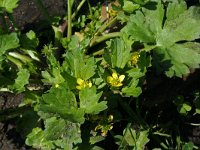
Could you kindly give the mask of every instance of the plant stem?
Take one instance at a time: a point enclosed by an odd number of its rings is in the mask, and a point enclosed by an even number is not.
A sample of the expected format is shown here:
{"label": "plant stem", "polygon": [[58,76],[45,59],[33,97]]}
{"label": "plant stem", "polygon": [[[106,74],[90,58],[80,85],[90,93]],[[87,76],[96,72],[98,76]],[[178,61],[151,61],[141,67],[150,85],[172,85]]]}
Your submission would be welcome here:
{"label": "plant stem", "polygon": [[102,25],[96,33],[96,35],[100,35],[102,33],[110,26],[115,23],[116,23],[117,19],[117,17],[116,17],[112,19],[107,23],[108,22],[106,22]]}
{"label": "plant stem", "polygon": [[87,0],[82,0],[79,4],[77,8],[72,15],[72,21],[74,19],[81,8],[86,1]]}
{"label": "plant stem", "polygon": [[89,12],[90,16],[94,15],[92,14],[92,10],[89,0],[87,0],[88,8],[89,8]]}
{"label": "plant stem", "polygon": [[68,0],[68,27],[67,34],[67,38],[70,38],[72,33],[72,2],[71,4],[72,0]]}
{"label": "plant stem", "polygon": [[93,56],[102,55],[104,53],[104,49],[100,49],[102,50],[97,51],[92,54]]}
{"label": "plant stem", "polygon": [[112,33],[106,34],[102,36],[95,36],[91,41],[89,47],[95,46],[95,45],[100,43],[111,38],[118,37],[120,36],[120,32],[114,32]]}

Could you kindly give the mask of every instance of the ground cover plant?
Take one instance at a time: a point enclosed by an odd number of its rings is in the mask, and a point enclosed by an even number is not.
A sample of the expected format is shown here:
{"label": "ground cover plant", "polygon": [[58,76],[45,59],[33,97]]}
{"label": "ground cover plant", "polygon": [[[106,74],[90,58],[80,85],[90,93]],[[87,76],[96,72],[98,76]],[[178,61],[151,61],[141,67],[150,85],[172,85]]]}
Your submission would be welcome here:
{"label": "ground cover plant", "polygon": [[[59,16],[53,17],[49,16],[42,1],[36,0],[47,19],[46,24],[38,24],[37,28],[24,31],[19,29],[12,15],[13,11],[18,5],[19,0],[0,0],[1,25],[0,30],[0,91],[19,94],[23,94],[23,101],[17,108],[0,110],[0,121],[5,122],[9,120],[14,120],[20,137],[24,139],[26,145],[35,149],[50,150],[58,149],[71,150],[87,150],[116,149],[120,150],[165,149],[191,150],[200,147],[200,134],[189,136],[189,129],[199,129],[200,117],[200,82],[199,78],[200,52],[200,12],[199,1],[192,3],[182,0],[134,0],[100,1],[95,2],[87,0],[77,1],[67,0],[67,15],[63,17]],[[44,25],[48,30],[42,30]]]}

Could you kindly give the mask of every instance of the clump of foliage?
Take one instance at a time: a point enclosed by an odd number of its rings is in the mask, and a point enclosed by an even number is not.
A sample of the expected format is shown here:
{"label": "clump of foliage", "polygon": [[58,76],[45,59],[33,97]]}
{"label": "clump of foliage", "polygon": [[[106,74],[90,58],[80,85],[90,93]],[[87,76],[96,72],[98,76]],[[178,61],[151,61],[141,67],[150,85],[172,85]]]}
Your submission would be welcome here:
{"label": "clump of foliage", "polygon": [[[169,131],[162,123],[158,122],[156,118],[150,121],[145,116],[140,101],[140,96],[143,92],[147,73],[153,71],[159,74],[164,74],[169,78],[182,77],[190,73],[190,69],[194,69],[199,68],[200,62],[200,44],[196,40],[200,38],[200,7],[196,6],[187,7],[186,2],[182,0],[122,0],[111,2],[107,11],[104,10],[104,5],[100,4],[91,7],[90,1],[82,0],[75,10],[74,7],[74,0],[68,0],[67,16],[63,19],[68,26],[64,29],[59,23],[54,21],[50,22],[52,28],[54,32],[54,38],[45,45],[40,45],[40,40],[35,32],[31,30],[24,34],[18,30],[12,16],[13,9],[17,7],[18,0],[0,0],[0,15],[7,14],[13,26],[13,31],[9,31],[5,18],[2,16],[2,25],[0,29],[0,68],[1,76],[0,81],[1,91],[6,91],[24,94],[24,101],[18,108],[26,107],[30,109],[20,113],[21,117],[18,121],[18,130],[28,128],[21,133],[26,140],[27,145],[44,150],[63,149],[67,150],[78,149],[107,149],[108,139],[113,139],[112,144],[118,149],[130,149],[139,150],[149,146],[152,149],[198,149],[193,143],[182,139],[178,132]],[[196,111],[193,115],[199,115],[199,98],[196,98],[194,104],[185,102],[183,98],[179,97],[174,100],[172,106],[177,108],[177,116],[184,118],[192,111],[192,105]],[[88,4],[89,11],[84,15],[79,11],[85,2]],[[146,114],[151,112],[146,108]],[[42,50],[38,48],[42,46]]]}

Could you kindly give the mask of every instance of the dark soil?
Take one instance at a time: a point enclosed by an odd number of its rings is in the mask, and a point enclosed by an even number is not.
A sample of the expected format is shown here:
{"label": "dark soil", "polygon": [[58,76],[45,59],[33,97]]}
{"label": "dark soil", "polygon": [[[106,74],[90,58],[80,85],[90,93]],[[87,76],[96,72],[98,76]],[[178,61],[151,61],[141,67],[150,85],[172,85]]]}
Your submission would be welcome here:
{"label": "dark soil", "polygon": [[[15,124],[15,119],[12,119],[12,120],[4,122],[0,122],[0,149],[3,150],[24,150],[26,149],[24,143],[24,141],[16,131]],[[6,110],[10,109],[15,108],[22,102],[23,98],[23,96],[21,95],[17,95],[10,93],[0,93],[0,110]]]}
{"label": "dark soil", "polygon": [[[20,0],[19,3],[18,7],[14,10],[13,16],[16,23],[16,26],[21,30],[30,30],[32,25],[38,24],[41,22],[48,22],[48,16],[52,17],[52,18],[56,16],[63,16],[66,14],[66,10],[67,0],[41,0],[46,9],[46,14],[43,10],[42,12],[41,6],[38,5],[37,0]],[[0,122],[0,150],[32,150],[26,146],[25,147],[24,139],[22,139],[20,135],[16,130],[16,122],[18,118],[13,118],[15,119],[7,120],[9,121]],[[0,93],[0,111],[15,108],[21,103],[23,99],[23,95],[17,95],[10,93]],[[12,30],[13,26],[11,22],[7,22],[10,23],[10,29]],[[1,121],[3,119],[1,118],[0,118]],[[5,17],[6,19],[6,15],[5,13]]]}
{"label": "dark soil", "polygon": [[30,24],[37,23],[43,20],[44,21],[48,21],[48,15],[52,17],[57,16],[62,16],[66,14],[65,5],[66,5],[66,1],[64,0],[42,0],[43,4],[44,5],[46,9],[46,13],[42,11],[41,6],[38,5],[37,0],[20,0],[19,6],[16,8],[13,15],[17,25],[21,30],[25,29],[23,28]]}

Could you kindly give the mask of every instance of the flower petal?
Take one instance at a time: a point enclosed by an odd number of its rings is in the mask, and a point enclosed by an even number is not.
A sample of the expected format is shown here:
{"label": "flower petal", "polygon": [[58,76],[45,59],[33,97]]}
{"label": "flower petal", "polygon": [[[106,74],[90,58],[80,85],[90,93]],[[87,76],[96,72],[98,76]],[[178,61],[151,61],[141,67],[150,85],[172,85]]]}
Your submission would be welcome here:
{"label": "flower petal", "polygon": [[113,77],[109,76],[107,78],[107,82],[111,84],[113,81]]}
{"label": "flower petal", "polygon": [[118,77],[117,73],[113,72],[115,73],[112,73],[112,77],[115,79],[118,79]]}
{"label": "flower petal", "polygon": [[80,90],[82,89],[82,86],[76,86],[77,89]]}
{"label": "flower petal", "polygon": [[80,85],[84,84],[84,80],[83,80],[80,78],[78,78],[77,81],[78,84]]}
{"label": "flower petal", "polygon": [[120,75],[119,77],[119,81],[122,82],[124,80],[125,76],[126,75]]}
{"label": "flower petal", "polygon": [[89,87],[92,87],[92,83],[90,81],[88,84]]}
{"label": "flower petal", "polygon": [[115,87],[119,87],[123,85],[122,83],[119,83],[114,85]]}

